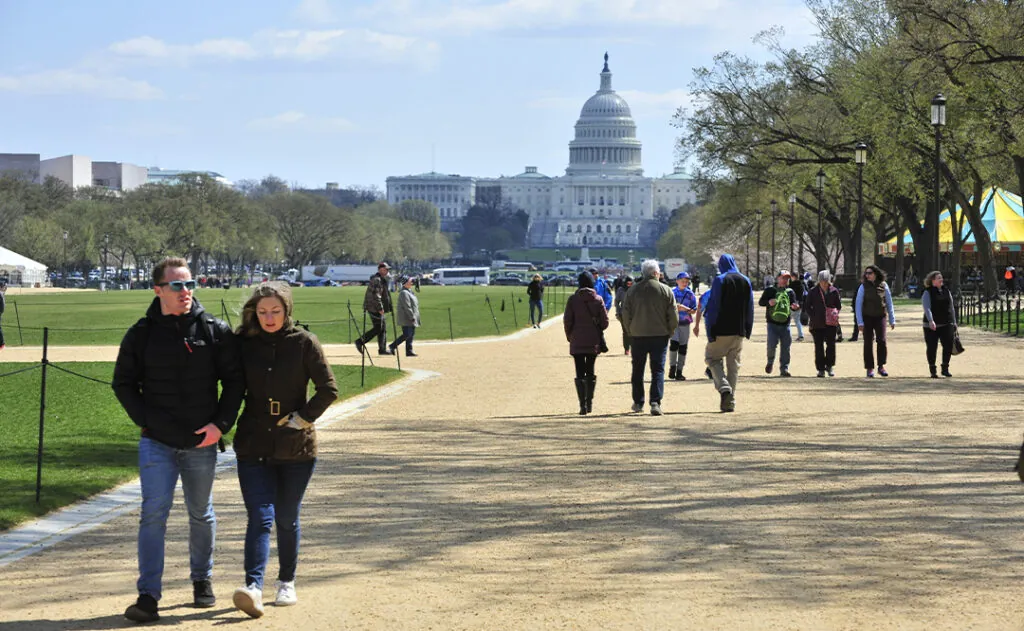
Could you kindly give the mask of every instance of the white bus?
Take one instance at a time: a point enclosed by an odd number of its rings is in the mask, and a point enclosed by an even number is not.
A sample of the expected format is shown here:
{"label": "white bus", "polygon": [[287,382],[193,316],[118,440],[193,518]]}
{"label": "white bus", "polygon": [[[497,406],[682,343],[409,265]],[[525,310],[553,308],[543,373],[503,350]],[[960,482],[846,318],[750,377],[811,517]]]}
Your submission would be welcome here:
{"label": "white bus", "polygon": [[442,285],[489,285],[489,268],[485,267],[455,267],[453,268],[438,268],[433,271],[433,277],[435,282]]}
{"label": "white bus", "polygon": [[497,260],[492,263],[492,268],[498,270],[503,270],[507,272],[531,272],[536,270],[535,266],[529,262],[518,262]]}

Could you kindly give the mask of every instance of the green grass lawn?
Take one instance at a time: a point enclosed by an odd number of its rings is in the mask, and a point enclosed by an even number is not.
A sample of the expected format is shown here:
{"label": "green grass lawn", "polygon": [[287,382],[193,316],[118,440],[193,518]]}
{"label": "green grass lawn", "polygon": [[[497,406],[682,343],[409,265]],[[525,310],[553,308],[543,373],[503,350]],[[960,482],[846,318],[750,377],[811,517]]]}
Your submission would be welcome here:
{"label": "green grass lawn", "polygon": [[[3,324],[7,345],[41,345],[43,327],[50,327],[49,343],[53,345],[118,345],[127,328],[143,316],[154,295],[148,290],[103,292],[94,291],[66,294],[9,294]],[[419,297],[422,325],[417,332],[416,339],[425,340],[474,337],[508,333],[529,326],[528,302],[525,286],[456,287],[423,286]],[[365,287],[294,288],[295,318],[307,323],[323,343],[347,343],[353,341],[364,324],[362,305]],[[238,314],[250,291],[243,289],[198,289],[195,295],[208,311],[219,317],[226,312],[233,327],[239,324]],[[568,288],[549,288],[545,296],[546,316],[559,315],[570,292]],[[486,300],[489,296],[494,313],[493,320]],[[349,304],[355,321],[349,318]]]}
{"label": "green grass lawn", "polygon": [[[4,437],[0,445],[0,531],[100,492],[137,476],[137,453],[138,431],[120,406],[109,386],[89,381],[50,368],[48,372],[41,502],[35,505],[36,456],[38,440],[40,369],[0,379],[0,432]],[[333,366],[342,400],[395,380],[402,374],[392,369],[367,367],[365,390],[361,389],[359,366]],[[111,378],[114,364],[107,362],[60,364],[73,371],[105,381]],[[24,364],[0,363],[0,375],[24,368]]]}

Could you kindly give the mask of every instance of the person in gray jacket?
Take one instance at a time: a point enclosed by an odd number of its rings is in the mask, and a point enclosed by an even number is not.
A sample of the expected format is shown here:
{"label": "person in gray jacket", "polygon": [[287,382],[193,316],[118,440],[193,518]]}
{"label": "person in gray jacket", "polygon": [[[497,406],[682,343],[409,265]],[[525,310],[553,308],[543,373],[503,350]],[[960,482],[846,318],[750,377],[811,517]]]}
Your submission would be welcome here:
{"label": "person in gray jacket", "polygon": [[662,415],[661,404],[664,387],[664,369],[669,339],[678,326],[678,314],[675,298],[670,288],[659,281],[660,272],[657,260],[645,260],[641,265],[643,279],[628,290],[622,307],[622,325],[632,338],[632,412],[642,412],[644,403],[644,377],[648,356],[650,357],[651,382],[650,387],[650,409],[652,416]]}
{"label": "person in gray jacket", "polygon": [[414,357],[418,356],[413,350],[413,341],[416,329],[420,324],[420,314],[417,296],[413,292],[414,278],[402,276],[398,280],[402,288],[398,294],[396,315],[397,325],[402,329],[402,334],[389,345],[389,349],[393,355],[398,346],[404,342],[407,357]]}

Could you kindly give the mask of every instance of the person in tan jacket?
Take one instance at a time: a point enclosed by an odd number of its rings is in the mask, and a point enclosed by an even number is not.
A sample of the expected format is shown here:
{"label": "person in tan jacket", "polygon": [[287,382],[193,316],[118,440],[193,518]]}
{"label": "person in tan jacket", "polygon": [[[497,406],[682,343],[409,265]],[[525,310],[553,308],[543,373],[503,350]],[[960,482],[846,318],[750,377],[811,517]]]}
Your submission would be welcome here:
{"label": "person in tan jacket", "polygon": [[[271,282],[258,285],[243,308],[241,324],[236,332],[242,339],[242,361],[246,386],[245,402],[234,441],[239,481],[248,516],[244,554],[245,586],[234,591],[233,600],[236,607],[256,619],[263,615],[262,593],[264,574],[269,554],[271,529],[276,523],[279,561],[276,606],[296,604],[295,578],[300,536],[299,513],[302,499],[316,464],[317,444],[314,423],[337,397],[338,392],[332,370],[316,336],[293,325],[291,289],[283,283]],[[307,400],[307,388],[311,380],[316,392]]]}
{"label": "person in tan jacket", "polygon": [[669,339],[678,326],[678,313],[674,296],[670,288],[659,281],[660,270],[657,260],[645,260],[641,265],[643,279],[629,289],[623,302],[622,315],[622,325],[632,339],[632,412],[642,412],[644,404],[644,374],[649,356],[651,376],[650,391],[650,413],[655,416],[662,415],[661,404],[664,387],[664,369]]}

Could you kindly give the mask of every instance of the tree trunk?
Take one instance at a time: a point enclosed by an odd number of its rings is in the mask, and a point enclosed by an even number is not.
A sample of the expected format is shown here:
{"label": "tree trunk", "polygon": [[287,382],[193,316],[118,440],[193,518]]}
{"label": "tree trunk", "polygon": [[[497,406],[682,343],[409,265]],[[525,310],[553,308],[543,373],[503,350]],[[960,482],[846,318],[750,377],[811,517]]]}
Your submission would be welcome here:
{"label": "tree trunk", "polygon": [[983,276],[983,292],[986,297],[993,297],[998,295],[998,282],[993,260],[993,247],[990,235],[982,223],[981,208],[984,201],[982,195],[985,186],[978,172],[972,173],[973,187],[973,202],[969,200],[961,188],[958,181],[954,179],[947,166],[943,163],[945,177],[952,192],[958,200],[974,233],[979,262]]}
{"label": "tree trunk", "polygon": [[905,255],[902,230],[903,223],[902,216],[898,210],[894,208],[894,213],[893,217],[897,235],[896,258],[894,277],[892,284],[892,292],[897,295],[901,295],[904,291],[904,279]]}
{"label": "tree trunk", "polygon": [[915,268],[922,268],[912,270],[921,280],[930,270],[923,269],[923,265],[930,261],[933,247],[927,228],[930,222],[926,220],[923,226],[918,217],[918,208],[909,197],[901,196],[896,199],[896,206],[911,237],[914,248]]}

